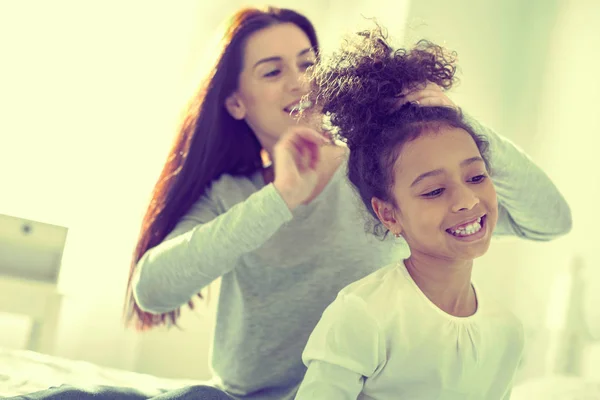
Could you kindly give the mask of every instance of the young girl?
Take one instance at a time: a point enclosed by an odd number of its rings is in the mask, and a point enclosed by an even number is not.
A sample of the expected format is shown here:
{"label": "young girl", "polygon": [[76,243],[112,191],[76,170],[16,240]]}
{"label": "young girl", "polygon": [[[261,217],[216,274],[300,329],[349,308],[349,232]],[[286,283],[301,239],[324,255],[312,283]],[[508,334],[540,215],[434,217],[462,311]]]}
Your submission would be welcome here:
{"label": "young girl", "polygon": [[499,207],[486,153],[487,142],[467,123],[456,107],[427,107],[415,102],[405,103],[395,95],[422,85],[432,90],[451,87],[454,73],[453,57],[437,45],[421,41],[413,50],[392,51],[379,30],[362,35],[327,62],[322,62],[315,74],[316,87],[310,98],[332,116],[332,123],[349,145],[348,176],[379,228],[406,239],[411,254],[345,287],[322,315],[303,352],[303,360],[308,369],[295,399],[507,399],[524,344],[521,323],[509,312],[478,291],[471,280],[472,260],[485,254],[497,223],[507,224],[499,218]]}

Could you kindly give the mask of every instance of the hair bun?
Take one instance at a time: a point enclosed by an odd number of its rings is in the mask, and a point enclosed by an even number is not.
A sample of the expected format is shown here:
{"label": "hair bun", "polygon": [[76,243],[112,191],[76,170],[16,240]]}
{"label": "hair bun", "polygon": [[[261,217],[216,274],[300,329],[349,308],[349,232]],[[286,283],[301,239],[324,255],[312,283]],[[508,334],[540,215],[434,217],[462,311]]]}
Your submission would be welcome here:
{"label": "hair bun", "polygon": [[[321,60],[314,69],[311,78],[312,88],[309,99],[331,117],[331,124],[339,136],[347,142],[350,148],[367,143],[394,121],[388,116],[396,110],[401,94],[421,84],[432,82],[444,88],[450,88],[454,80],[455,66],[455,54],[447,52],[444,48],[424,40],[418,42],[416,46],[410,50],[402,49],[394,50],[387,42],[386,35],[379,26],[372,30],[360,32],[346,39],[341,49],[327,58]],[[417,106],[407,105],[401,108],[406,111]]]}

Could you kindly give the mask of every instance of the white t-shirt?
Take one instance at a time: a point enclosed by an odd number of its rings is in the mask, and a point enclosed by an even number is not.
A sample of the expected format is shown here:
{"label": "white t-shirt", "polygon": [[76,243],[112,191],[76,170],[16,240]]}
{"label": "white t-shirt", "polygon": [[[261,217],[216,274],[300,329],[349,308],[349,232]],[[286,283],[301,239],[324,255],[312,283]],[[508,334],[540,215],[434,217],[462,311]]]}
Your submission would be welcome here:
{"label": "white t-shirt", "polygon": [[469,317],[456,317],[446,313],[431,302],[414,282],[401,261],[383,268],[344,288],[333,303],[327,308],[312,334],[303,353],[303,361],[308,369],[295,399],[328,400],[356,399],[471,400],[509,399],[513,379],[522,354],[524,339],[522,325],[514,315],[481,295],[474,286],[478,303],[477,312]]}

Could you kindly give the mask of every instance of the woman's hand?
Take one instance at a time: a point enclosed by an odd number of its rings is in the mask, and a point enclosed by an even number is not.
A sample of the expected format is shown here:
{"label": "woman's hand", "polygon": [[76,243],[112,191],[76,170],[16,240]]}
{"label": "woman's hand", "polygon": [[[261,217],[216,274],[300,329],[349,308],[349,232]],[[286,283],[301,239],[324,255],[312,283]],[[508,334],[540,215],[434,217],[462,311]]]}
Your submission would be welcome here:
{"label": "woman's hand", "polygon": [[441,87],[434,83],[428,82],[426,85],[415,88],[402,94],[397,104],[399,107],[409,102],[414,102],[423,106],[442,106],[456,109],[458,108],[447,96]]}
{"label": "woman's hand", "polygon": [[321,158],[320,147],[329,143],[328,139],[313,129],[302,126],[292,126],[278,141],[273,149],[275,178],[273,183],[291,211],[308,199],[315,189],[318,183],[318,175],[317,170],[322,162]]}

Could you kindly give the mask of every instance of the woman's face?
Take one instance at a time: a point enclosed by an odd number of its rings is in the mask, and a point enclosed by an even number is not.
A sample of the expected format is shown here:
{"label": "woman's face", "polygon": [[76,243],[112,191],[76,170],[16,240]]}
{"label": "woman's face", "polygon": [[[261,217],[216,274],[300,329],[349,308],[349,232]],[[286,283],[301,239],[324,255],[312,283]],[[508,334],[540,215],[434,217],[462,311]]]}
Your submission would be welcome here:
{"label": "woman's face", "polygon": [[255,133],[262,146],[269,152],[277,141],[289,126],[297,123],[294,110],[308,90],[308,84],[304,77],[306,69],[315,63],[316,55],[306,34],[293,23],[282,23],[257,31],[248,38],[244,49],[242,69],[237,90],[226,101],[226,108],[232,117],[245,120]]}

